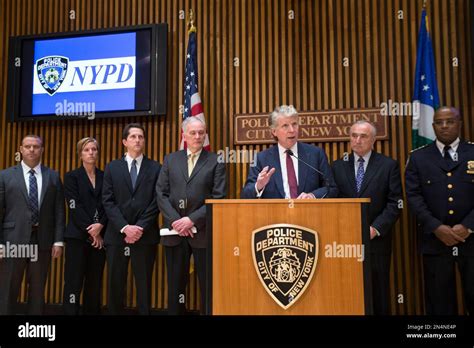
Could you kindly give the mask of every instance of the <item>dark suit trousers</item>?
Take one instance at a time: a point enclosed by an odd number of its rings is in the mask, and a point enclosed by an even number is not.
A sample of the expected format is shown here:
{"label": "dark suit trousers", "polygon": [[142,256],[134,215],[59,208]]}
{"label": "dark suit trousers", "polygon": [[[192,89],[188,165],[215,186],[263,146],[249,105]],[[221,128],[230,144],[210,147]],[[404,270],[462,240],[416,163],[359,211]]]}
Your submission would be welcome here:
{"label": "dark suit trousers", "polygon": [[370,257],[372,284],[373,306],[375,315],[387,315],[391,314],[389,297],[390,291],[390,271],[391,253],[371,253]]}
{"label": "dark suit trousers", "polygon": [[131,260],[132,271],[134,276],[137,295],[137,306],[139,314],[144,315],[149,315],[151,310],[151,283],[156,251],[156,245],[138,245],[130,244],[126,246],[108,245],[106,250],[108,269],[108,295],[107,300],[108,314],[113,315],[118,315],[123,314],[124,302],[129,260]]}
{"label": "dark suit trousers", "polygon": [[78,315],[80,311],[80,294],[83,289],[83,314],[92,315],[100,314],[102,281],[103,273],[105,262],[105,250],[95,248],[88,242],[77,239],[66,239],[65,262],[65,270],[64,274],[65,280],[64,289],[63,306],[64,314],[69,315]]}
{"label": "dark suit trousers", "polygon": [[45,287],[51,256],[51,250],[45,251],[38,251],[38,257],[36,261],[25,258],[6,258],[0,260],[0,315],[9,315],[16,314],[17,310],[17,299],[19,294],[24,273],[26,268],[26,278],[28,286],[28,301],[27,314],[32,315],[42,315],[44,308],[44,301]]}
{"label": "dark suit trousers", "polygon": [[181,315],[185,313],[185,306],[188,299],[186,297],[186,286],[189,279],[190,257],[192,253],[194,259],[195,269],[197,272],[201,295],[201,313],[204,313],[206,306],[206,248],[192,248],[184,238],[178,246],[171,247],[167,246],[165,247],[167,267],[168,291],[168,315]]}
{"label": "dark suit trousers", "polygon": [[426,315],[457,315],[456,287],[455,272],[455,262],[457,262],[460,273],[465,302],[465,307],[470,314],[474,315],[474,256],[459,256],[455,257],[449,254],[444,255],[423,255],[424,286],[425,294]]}

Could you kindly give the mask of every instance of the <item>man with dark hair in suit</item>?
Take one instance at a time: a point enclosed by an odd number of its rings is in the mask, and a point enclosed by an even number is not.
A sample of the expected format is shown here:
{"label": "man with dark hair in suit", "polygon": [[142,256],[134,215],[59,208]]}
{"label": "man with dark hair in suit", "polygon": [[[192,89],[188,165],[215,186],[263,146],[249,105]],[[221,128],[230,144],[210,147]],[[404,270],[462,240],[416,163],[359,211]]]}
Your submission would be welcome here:
{"label": "man with dark hair in suit", "polygon": [[251,166],[249,172],[246,183],[241,193],[241,198],[283,198],[300,199],[333,197],[337,196],[337,188],[334,183],[326,155],[323,150],[318,147],[298,142],[298,114],[293,106],[282,105],[276,108],[270,116],[271,131],[278,144],[258,153],[255,165]]}
{"label": "man with dark hair in suit", "polygon": [[158,181],[156,188],[159,209],[163,213],[165,226],[176,231],[177,235],[162,237],[162,243],[165,247],[168,273],[168,313],[172,315],[184,314],[185,308],[185,289],[189,278],[190,256],[193,255],[198,276],[201,293],[201,312],[206,308],[206,218],[205,199],[220,199],[226,196],[225,164],[219,162],[216,154],[203,149],[206,132],[206,124],[198,117],[189,117],[183,123],[183,134],[188,149],[175,152],[166,156]]}
{"label": "man with dark hair in suit", "polygon": [[457,315],[455,263],[458,263],[467,310],[470,315],[474,315],[474,238],[472,234],[474,230],[474,144],[459,139],[462,123],[460,112],[454,107],[441,107],[435,112],[433,124],[436,141],[426,146],[412,151],[405,173],[407,198],[410,209],[416,216],[421,242],[421,251],[423,255],[423,267],[426,313],[430,315]]}
{"label": "man with dark hair in suit", "polygon": [[108,269],[108,313],[116,315],[122,313],[123,309],[129,259],[130,259],[137,292],[137,305],[139,314],[146,315],[150,314],[151,306],[151,282],[154,263],[159,236],[157,223],[158,211],[156,199],[156,191],[150,188],[155,187],[161,167],[159,163],[148,158],[143,155],[145,144],[145,129],[139,124],[133,123],[126,126],[123,131],[122,142],[127,151],[123,158],[110,162],[105,168],[103,187],[103,205],[109,221],[105,233],[105,240]]}
{"label": "man with dark hair in suit", "polygon": [[334,176],[339,192],[339,198],[370,198],[371,202],[368,211],[368,223],[370,227],[370,243],[369,247],[372,284],[372,291],[375,315],[385,315],[390,314],[390,303],[389,299],[390,285],[389,279],[392,244],[392,229],[400,214],[402,195],[401,177],[398,163],[390,158],[374,151],[373,146],[376,139],[376,129],[373,124],[366,121],[358,121],[351,126],[350,137],[352,153],[344,158],[334,162],[332,166]]}
{"label": "man with dark hair in suit", "polygon": [[[62,184],[58,173],[42,165],[41,158],[44,148],[42,139],[36,135],[28,135],[22,139],[20,150],[22,157],[21,163],[0,172],[0,249],[0,275],[0,315],[14,314],[17,299],[20,289],[25,269],[28,286],[28,315],[43,315],[45,287],[51,257],[58,258],[62,254],[65,217],[65,204]],[[9,256],[6,250],[13,246],[20,247],[29,246],[28,250],[38,255],[24,255],[20,257]]]}

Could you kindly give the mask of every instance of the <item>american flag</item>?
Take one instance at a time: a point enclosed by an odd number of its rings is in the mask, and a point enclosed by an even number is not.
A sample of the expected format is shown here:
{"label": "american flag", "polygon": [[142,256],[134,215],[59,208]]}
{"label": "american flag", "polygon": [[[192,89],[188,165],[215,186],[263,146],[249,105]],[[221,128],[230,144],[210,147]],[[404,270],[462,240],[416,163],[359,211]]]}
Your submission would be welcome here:
{"label": "american flag", "polygon": [[[186,59],[185,77],[184,96],[184,112],[183,121],[189,117],[199,117],[204,123],[205,121],[202,104],[198,91],[198,81],[197,58],[197,52],[196,31],[190,30]],[[209,151],[210,149],[209,138],[207,134],[204,143],[204,149]],[[180,149],[186,149],[187,146],[182,133],[181,135],[181,140]]]}

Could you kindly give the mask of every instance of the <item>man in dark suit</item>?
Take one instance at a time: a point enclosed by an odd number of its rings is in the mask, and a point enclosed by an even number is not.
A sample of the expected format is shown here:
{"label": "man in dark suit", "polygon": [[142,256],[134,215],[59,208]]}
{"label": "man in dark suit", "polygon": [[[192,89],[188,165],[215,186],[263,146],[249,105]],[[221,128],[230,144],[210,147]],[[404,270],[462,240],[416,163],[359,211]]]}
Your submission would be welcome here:
{"label": "man in dark suit", "polygon": [[108,312],[115,315],[123,313],[125,288],[127,277],[128,265],[130,258],[137,292],[137,305],[139,313],[143,315],[150,314],[151,304],[151,283],[153,268],[159,236],[157,223],[158,211],[155,187],[161,167],[159,163],[149,159],[143,155],[145,143],[145,129],[139,124],[133,123],[126,126],[123,131],[122,142],[127,151],[123,158],[110,162],[105,168],[103,187],[103,205],[108,219],[108,223],[105,234],[105,240],[108,269]]}
{"label": "man in dark suit", "polygon": [[398,163],[390,158],[372,150],[376,139],[376,129],[371,123],[364,121],[359,121],[351,126],[350,135],[352,153],[342,159],[335,161],[332,167],[335,179],[339,192],[338,196],[342,198],[370,198],[371,202],[368,211],[368,222],[370,226],[370,243],[369,247],[372,284],[372,291],[375,315],[385,315],[390,314],[389,285],[390,266],[392,245],[392,229],[398,218],[402,207],[402,193],[401,178]]}
{"label": "man in dark suit", "polygon": [[[162,237],[162,243],[165,247],[168,273],[168,313],[172,315],[184,314],[186,301],[185,290],[189,278],[190,256],[193,255],[198,276],[201,293],[201,310],[205,310],[206,280],[206,199],[220,199],[226,196],[225,164],[219,162],[216,154],[203,149],[206,132],[206,124],[198,117],[189,117],[183,123],[183,134],[188,149],[175,152],[166,156],[156,187],[159,208],[164,217],[164,226],[177,232],[177,235]],[[196,227],[196,234],[191,230]]]}
{"label": "man in dark suit", "polygon": [[432,315],[457,315],[455,275],[455,263],[457,263],[460,272],[466,307],[470,315],[474,314],[474,240],[472,234],[474,230],[474,145],[459,139],[462,123],[459,111],[452,107],[441,107],[435,112],[433,126],[437,141],[411,152],[405,175],[407,198],[410,209],[416,216],[421,239],[421,251],[423,255],[423,267],[426,313]]}
{"label": "man in dark suit", "polygon": [[338,194],[326,156],[323,150],[318,147],[297,142],[298,138],[298,114],[293,106],[282,105],[276,108],[270,116],[271,131],[278,144],[262,152],[258,153],[256,163],[251,164],[246,183],[241,193],[241,198],[283,198],[300,199],[334,197]]}
{"label": "man in dark suit", "polygon": [[[0,315],[14,314],[16,303],[25,269],[28,286],[28,315],[43,315],[45,285],[51,258],[57,258],[62,254],[65,217],[65,211],[63,187],[58,173],[40,164],[44,148],[42,139],[36,135],[29,135],[23,138],[20,148],[22,160],[19,165],[0,171],[0,243],[3,247],[0,258]],[[22,257],[16,257],[7,252],[11,247],[25,248],[33,253]]]}

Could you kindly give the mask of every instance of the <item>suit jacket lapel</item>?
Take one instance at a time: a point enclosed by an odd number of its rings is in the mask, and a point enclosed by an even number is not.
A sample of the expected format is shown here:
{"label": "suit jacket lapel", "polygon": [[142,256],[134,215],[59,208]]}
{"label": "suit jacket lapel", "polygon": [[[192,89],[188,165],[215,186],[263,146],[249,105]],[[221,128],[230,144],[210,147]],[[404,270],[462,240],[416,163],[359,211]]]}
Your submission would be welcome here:
{"label": "suit jacket lapel", "polygon": [[20,188],[24,196],[27,203],[28,204],[29,204],[29,200],[28,193],[24,177],[22,165],[20,164],[15,167],[16,173],[15,172],[15,177]]}
{"label": "suit jacket lapel", "polygon": [[187,151],[185,150],[181,150],[179,153],[179,159],[177,164],[181,171],[183,175],[185,182],[187,182],[189,178],[188,171],[188,167],[187,162],[188,160],[187,155]]}
{"label": "suit jacket lapel", "polygon": [[270,162],[269,171],[273,166],[276,170],[273,175],[275,179],[276,186],[280,194],[283,198],[285,198],[285,194],[283,186],[282,172],[279,155],[278,146],[279,145],[274,145],[271,149],[272,153],[271,158],[274,162],[272,166]]}
{"label": "suit jacket lapel", "polygon": [[354,160],[354,155],[350,153],[349,157],[349,161],[345,161],[345,165],[344,165],[346,172],[346,177],[348,181],[349,186],[352,190],[353,194],[353,197],[357,197],[358,193],[357,192],[356,181],[355,181]]}
{"label": "suit jacket lapel", "polygon": [[197,174],[203,167],[207,161],[209,156],[208,152],[203,149],[200,155],[196,164],[195,165],[190,177],[189,176],[188,182],[190,182]]}
{"label": "suit jacket lapel", "polygon": [[[303,163],[299,161],[298,162],[298,195],[305,191],[305,183],[309,168]],[[297,144],[298,152],[298,157],[302,160],[307,163],[309,162],[309,159],[306,152],[304,150],[300,143]]]}
{"label": "suit jacket lapel", "polygon": [[377,163],[379,160],[378,154],[376,152],[372,151],[367,167],[362,183],[360,192],[359,193],[359,197],[361,197],[364,192],[367,188],[369,184],[369,183],[373,178],[378,169]]}
{"label": "suit jacket lapel", "polygon": [[41,166],[42,178],[42,185],[39,204],[39,209],[41,209],[41,206],[46,192],[48,187],[49,180],[50,174],[50,170],[47,168],[43,166]]}
{"label": "suit jacket lapel", "polygon": [[430,154],[434,163],[445,172],[449,171],[449,167],[447,162],[441,154],[437,146],[436,147],[436,142],[434,142],[429,145],[431,148],[431,154]]}
{"label": "suit jacket lapel", "polygon": [[100,195],[101,195],[101,189],[103,181],[103,177],[100,173],[98,168],[97,167],[95,171],[96,175],[96,181],[94,190],[94,194],[96,197]]}
{"label": "suit jacket lapel", "polygon": [[[84,185],[86,185],[91,193],[94,194],[94,189],[85,169],[82,165],[80,168],[80,178],[83,182]],[[96,179],[97,181],[97,170],[96,172]],[[97,186],[97,182],[96,181],[96,186]]]}
{"label": "suit jacket lapel", "polygon": [[[149,161],[147,157],[145,156],[143,156],[143,158],[138,175],[135,187],[135,192],[143,180],[143,177],[145,177],[147,172],[149,168]],[[131,182],[131,177],[130,179],[130,184]]]}
{"label": "suit jacket lapel", "polygon": [[124,155],[124,157],[122,159],[121,164],[121,168],[122,174],[124,177],[124,179],[129,189],[130,193],[133,193],[132,185],[131,180],[130,173],[129,171],[127,162]]}

